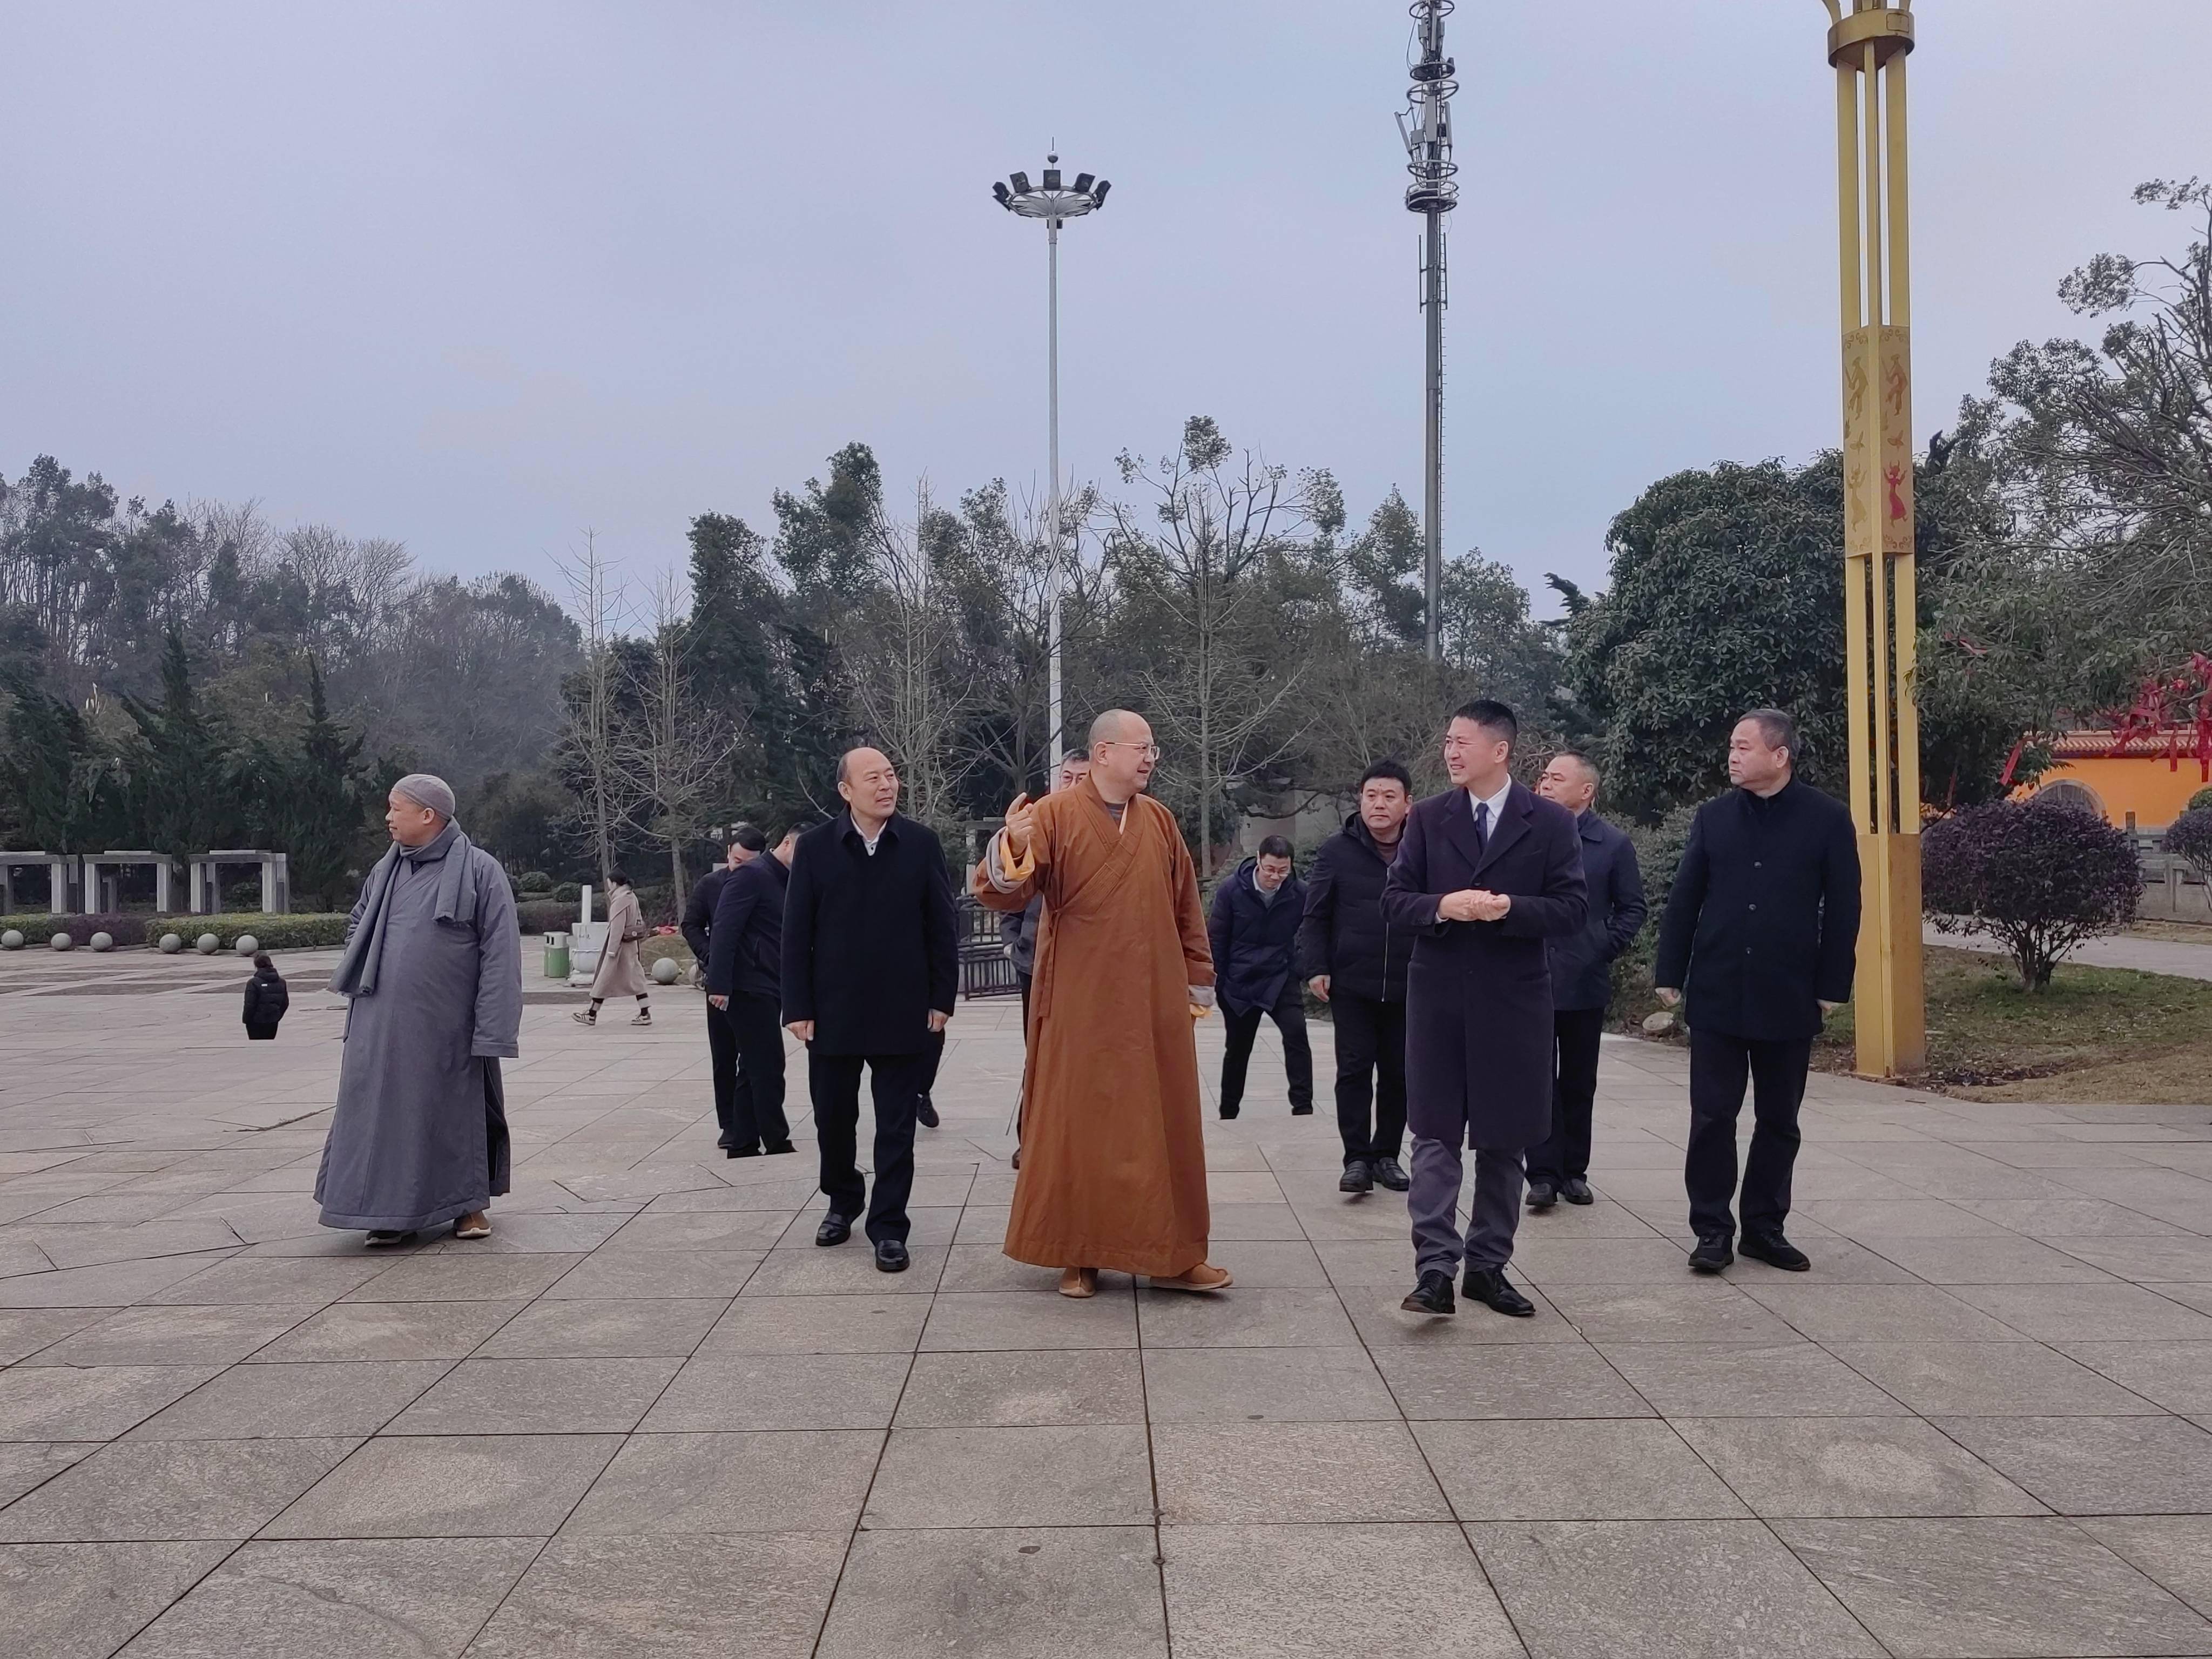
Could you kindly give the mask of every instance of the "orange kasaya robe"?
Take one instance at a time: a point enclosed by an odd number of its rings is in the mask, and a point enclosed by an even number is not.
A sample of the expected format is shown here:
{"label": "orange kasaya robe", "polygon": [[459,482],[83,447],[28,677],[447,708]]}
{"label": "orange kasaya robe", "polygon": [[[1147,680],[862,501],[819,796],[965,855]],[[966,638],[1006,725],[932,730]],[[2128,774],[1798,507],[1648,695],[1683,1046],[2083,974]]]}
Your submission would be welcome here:
{"label": "orange kasaya robe", "polygon": [[1008,892],[991,881],[989,854],[972,874],[971,889],[986,908],[1018,912],[1036,892],[1045,898],[1035,959],[1024,1101],[1021,1161],[1004,1254],[1036,1266],[1096,1267],[1156,1277],[1177,1277],[1206,1261],[1210,1225],[1190,988],[1212,986],[1213,967],[1193,864],[1173,814],[1143,794],[1127,802],[1120,825],[1088,779],[1037,803],[1027,861],[1009,866],[1002,834],[994,845],[1004,878],[1024,878]]}

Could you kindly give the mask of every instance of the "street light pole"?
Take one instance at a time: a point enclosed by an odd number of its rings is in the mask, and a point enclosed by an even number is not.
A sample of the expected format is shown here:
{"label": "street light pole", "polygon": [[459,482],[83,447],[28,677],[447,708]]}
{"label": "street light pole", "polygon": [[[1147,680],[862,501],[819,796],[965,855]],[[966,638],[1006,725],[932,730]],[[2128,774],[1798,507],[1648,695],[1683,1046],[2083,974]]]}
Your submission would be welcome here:
{"label": "street light pole", "polygon": [[1878,1078],[1910,1074],[1924,1068],[1926,1048],[1922,922],[1919,744],[1916,697],[1917,622],[1907,180],[1905,59],[1915,44],[1911,0],[1824,0],[1832,19],[1826,54],[1836,74],[1844,489],[1844,605],[1850,792],[1864,888],[1854,997],[1857,1071]]}
{"label": "street light pole", "polygon": [[1017,172],[993,185],[994,198],[1012,213],[1046,222],[1048,232],[1048,449],[1047,612],[1048,684],[1049,766],[1056,775],[1065,751],[1062,679],[1062,516],[1059,456],[1058,289],[1058,240],[1062,221],[1086,215],[1102,207],[1111,183],[1079,173],[1071,185],[1063,185],[1057,155],[1050,155],[1040,182],[1033,187],[1026,173]]}

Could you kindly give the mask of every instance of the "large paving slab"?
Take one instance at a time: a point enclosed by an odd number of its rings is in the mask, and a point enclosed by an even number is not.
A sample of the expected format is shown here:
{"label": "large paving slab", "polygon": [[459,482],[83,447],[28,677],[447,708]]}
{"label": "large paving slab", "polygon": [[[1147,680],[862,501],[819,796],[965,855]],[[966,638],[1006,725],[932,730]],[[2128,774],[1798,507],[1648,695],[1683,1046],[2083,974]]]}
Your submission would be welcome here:
{"label": "large paving slab", "polygon": [[[1073,1659],[1369,1655],[1445,1659],[2212,1653],[2212,1109],[1972,1103],[1822,1077],[1809,1090],[1793,1232],[1815,1261],[1802,1277],[1746,1262],[1719,1281],[1686,1272],[1684,1059],[1659,1046],[1606,1044],[1591,1205],[1525,1218],[1516,1273],[1539,1307],[1527,1322],[1468,1309],[1448,1324],[1401,1313],[1411,1261],[1402,1198],[1340,1195],[1330,1116],[1290,1117],[1274,1039],[1264,1038],[1242,1118],[1205,1126],[1218,1257],[1239,1284],[1218,1299],[1156,1293],[1111,1274],[1090,1304],[1053,1295],[1054,1275],[1003,1257],[1021,1037],[1008,1003],[963,1005],[918,1154],[913,1270],[884,1277],[860,1248],[816,1249],[811,1127],[794,1065],[795,1158],[731,1161],[716,1156],[700,1004],[662,991],[653,1030],[575,1028],[560,990],[535,981],[509,1085],[517,1177],[483,1244],[434,1238],[387,1254],[318,1226],[311,1194],[338,1060],[339,1006],[310,982],[329,953],[286,956],[302,988],[277,1043],[246,1044],[234,1019],[235,962],[25,955],[0,958],[0,1623],[24,1659],[298,1654]],[[1199,1034],[1210,1098],[1221,1036]]]}

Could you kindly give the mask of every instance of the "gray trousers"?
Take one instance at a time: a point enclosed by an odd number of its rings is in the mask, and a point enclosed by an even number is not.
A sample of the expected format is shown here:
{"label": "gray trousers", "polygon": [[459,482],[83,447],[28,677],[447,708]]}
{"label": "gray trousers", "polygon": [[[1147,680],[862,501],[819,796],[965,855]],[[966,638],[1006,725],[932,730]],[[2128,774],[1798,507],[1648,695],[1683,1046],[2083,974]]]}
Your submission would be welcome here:
{"label": "gray trousers", "polygon": [[1523,1190],[1524,1156],[1520,1149],[1475,1148],[1475,1180],[1464,1245],[1457,1224],[1457,1208],[1463,1176],[1463,1154],[1459,1142],[1433,1139],[1416,1134],[1413,1139],[1409,1207],[1418,1273],[1435,1269],[1455,1275],[1463,1258],[1471,1269],[1502,1269],[1510,1259]]}

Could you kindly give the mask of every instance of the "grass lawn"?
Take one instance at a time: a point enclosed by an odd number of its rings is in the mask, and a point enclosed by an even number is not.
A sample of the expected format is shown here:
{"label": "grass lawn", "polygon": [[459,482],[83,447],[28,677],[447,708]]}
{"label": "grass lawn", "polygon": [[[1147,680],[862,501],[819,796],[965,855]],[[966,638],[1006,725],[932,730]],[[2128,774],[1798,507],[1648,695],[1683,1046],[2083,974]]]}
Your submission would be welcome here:
{"label": "grass lawn", "polygon": [[[1926,953],[1929,1074],[1923,1082],[1972,1099],[2212,1105],[2212,981],[2063,963],[2045,992],[2024,994],[2007,957],[1932,947]],[[1848,1072],[1852,1061],[1852,1010],[1847,1006],[1832,1017],[1815,1051],[1814,1066],[1825,1071]]]}

